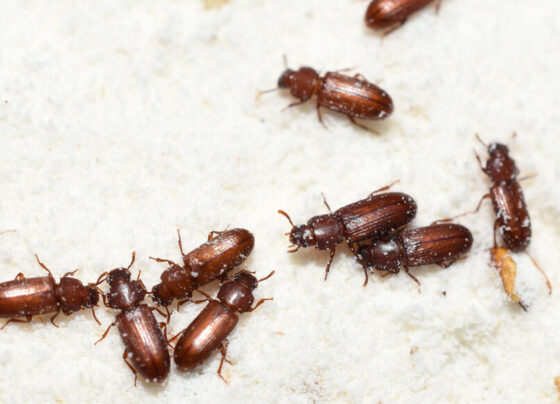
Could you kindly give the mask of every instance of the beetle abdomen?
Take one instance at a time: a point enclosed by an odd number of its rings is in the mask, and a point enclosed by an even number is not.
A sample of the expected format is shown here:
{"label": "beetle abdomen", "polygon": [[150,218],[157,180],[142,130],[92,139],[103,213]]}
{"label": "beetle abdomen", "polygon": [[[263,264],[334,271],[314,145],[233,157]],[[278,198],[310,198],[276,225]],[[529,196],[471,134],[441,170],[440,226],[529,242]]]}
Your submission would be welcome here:
{"label": "beetle abdomen", "polygon": [[403,193],[393,192],[370,196],[369,198],[359,201],[338,209],[335,213],[341,220],[345,229],[347,239],[351,242],[374,238],[393,231],[411,221],[416,214],[417,206],[413,198]]}
{"label": "beetle abdomen", "polygon": [[456,224],[437,224],[430,226],[412,229],[406,229],[399,233],[400,242],[404,249],[406,260],[406,265],[411,266],[417,266],[454,260],[469,251],[472,245],[473,240],[471,232],[464,226]]}
{"label": "beetle abdomen", "polygon": [[507,249],[515,252],[522,251],[529,245],[531,236],[531,228],[529,215],[521,187],[517,181],[513,181],[500,185],[496,185],[491,188],[490,193],[494,210],[502,237]]}
{"label": "beetle abdomen", "polygon": [[226,230],[186,255],[184,259],[185,268],[189,268],[191,270],[190,274],[194,282],[198,285],[204,285],[216,279],[221,275],[231,270],[242,263],[246,259],[253,249],[254,245],[254,237],[252,233],[244,229],[238,228],[236,229]]}
{"label": "beetle abdomen", "polygon": [[52,277],[47,276],[43,277],[26,278],[0,283],[0,317],[21,317],[31,315],[36,315],[53,312],[57,311],[58,307],[55,296],[55,283]]}
{"label": "beetle abdomen", "polygon": [[162,382],[167,376],[170,369],[170,358],[166,342],[162,332],[155,319],[151,311],[147,305],[143,304],[132,309],[124,311],[115,318],[122,338],[129,355],[129,357],[137,371],[149,382]]}
{"label": "beetle abdomen", "polygon": [[221,343],[233,329],[238,321],[238,317],[226,306],[217,301],[212,300],[191,323],[182,334],[175,348],[174,355],[174,360],[179,370],[185,371],[191,369],[204,361]]}
{"label": "beetle abdomen", "polygon": [[393,112],[393,105],[391,97],[382,89],[368,81],[343,75],[338,73],[329,72],[325,74],[324,85],[318,95],[318,102],[320,105],[330,109],[356,118],[372,120],[377,120],[386,118]]}

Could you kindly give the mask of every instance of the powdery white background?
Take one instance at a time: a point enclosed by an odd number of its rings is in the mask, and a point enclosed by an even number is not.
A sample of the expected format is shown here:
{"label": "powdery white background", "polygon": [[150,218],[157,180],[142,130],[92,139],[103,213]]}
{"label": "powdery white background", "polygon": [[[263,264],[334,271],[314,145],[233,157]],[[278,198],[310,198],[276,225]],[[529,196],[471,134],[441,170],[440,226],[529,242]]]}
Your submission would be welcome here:
{"label": "powdery white background", "polygon": [[[366,29],[362,21],[367,2],[325,0],[225,1],[18,2],[5,0],[0,15],[0,228],[18,230],[0,236],[0,279],[10,280],[20,271],[31,277],[44,275],[32,256],[37,253],[57,277],[79,267],[78,278],[90,283],[103,271],[128,264],[133,249],[145,283],[151,288],[166,267],[148,259],[150,255],[179,259],[175,229],[181,227],[187,250],[200,245],[211,230],[245,226],[256,235],[256,248],[244,267],[264,275],[275,269],[276,275],[256,290],[257,297],[275,297],[254,313],[243,315],[230,339],[229,356],[235,365],[224,367],[229,386],[217,378],[218,354],[188,375],[173,370],[163,386],[133,385],[133,376],[121,359],[123,344],[116,329],[98,346],[93,345],[116,314],[99,308],[100,328],[86,311],[57,320],[61,328],[52,328],[46,315],[27,325],[13,324],[0,333],[0,400],[6,402],[262,402],[302,403],[315,402],[553,402],[558,398],[552,379],[560,374],[559,181],[560,85],[560,4],[557,0],[444,1],[438,15],[431,6],[413,16],[402,28],[385,38]],[[508,142],[522,173],[539,175],[523,184],[533,223],[532,252],[548,272],[555,290],[549,298],[543,280],[524,254],[517,255],[519,292],[531,306],[528,314],[507,300],[495,271],[488,264],[493,218],[490,205],[460,222],[472,229],[476,241],[469,257],[444,270],[434,266],[416,269],[423,292],[404,274],[382,278],[375,274],[364,289],[362,272],[346,248],[340,248],[327,282],[322,281],[327,254],[311,250],[286,254],[288,222],[275,211],[285,209],[298,223],[325,211],[319,192],[325,193],[333,209],[362,198],[370,192],[398,178],[402,182],[393,188],[413,195],[419,207],[414,227],[473,208],[490,184],[478,167],[473,152],[486,153],[473,137],[476,131],[486,139]],[[292,99],[285,93],[271,93],[255,101],[257,91],[275,86],[285,53],[292,68],[305,64],[324,71],[352,67],[388,91],[396,103],[392,118],[373,125],[381,134],[373,135],[349,124],[346,117],[325,113],[326,130],[318,123],[313,103],[281,112]],[[185,328],[202,306],[186,305],[171,321],[170,334]],[[215,283],[205,290],[216,293]]]}

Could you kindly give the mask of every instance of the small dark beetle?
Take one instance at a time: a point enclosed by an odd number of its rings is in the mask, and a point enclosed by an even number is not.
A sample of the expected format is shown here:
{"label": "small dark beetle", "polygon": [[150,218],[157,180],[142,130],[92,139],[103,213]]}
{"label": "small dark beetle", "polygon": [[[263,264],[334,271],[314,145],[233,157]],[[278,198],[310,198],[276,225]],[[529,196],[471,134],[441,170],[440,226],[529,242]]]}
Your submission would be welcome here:
{"label": "small dark beetle", "polygon": [[[335,254],[336,247],[344,241],[348,243],[351,249],[355,253],[352,243],[369,239],[380,238],[406,224],[414,218],[417,210],[417,206],[413,198],[406,194],[394,192],[374,195],[377,190],[367,198],[343,207],[332,213],[313,217],[304,225],[294,225],[287,213],[281,210],[278,212],[287,218],[293,226],[290,235],[290,241],[295,249],[288,251],[291,253],[296,251],[301,247],[308,247],[312,246],[320,250],[330,250],[330,258],[326,268],[325,279],[327,279],[328,273]],[[366,276],[364,286],[368,282],[367,271],[364,270]],[[380,190],[389,188],[385,187]]]}
{"label": "small dark beetle", "polygon": [[[139,278],[135,281],[131,280],[130,268],[134,262],[135,255],[133,252],[131,264],[126,268],[118,268],[104,274],[110,287],[105,305],[121,311],[96,344],[105,338],[112,326],[116,323],[125,346],[123,357],[125,362],[135,375],[134,383],[136,386],[137,371],[149,382],[162,382],[168,375],[170,368],[170,358],[166,339],[152,312],[152,309],[145,304],[140,304],[146,294],[145,287]],[[129,354],[134,367],[126,360]]]}
{"label": "small dark beetle", "polygon": [[189,253],[184,255],[179,230],[179,245],[183,260],[183,266],[179,265],[170,260],[153,258],[157,261],[170,263],[171,267],[163,272],[161,276],[162,282],[152,288],[152,297],[159,305],[168,306],[175,299],[182,299],[189,298],[195,289],[223,276],[244,261],[254,248],[254,236],[247,230],[238,228],[219,232],[211,232],[209,236],[208,241]]}
{"label": "small dark beetle", "polygon": [[258,281],[252,274],[246,271],[240,271],[233,276],[233,280],[223,284],[218,293],[218,300],[208,299],[209,303],[181,334],[175,347],[174,360],[180,371],[189,371],[207,359],[215,349],[220,348],[223,356],[218,369],[218,375],[225,381],[221,374],[222,365],[226,357],[226,347],[222,343],[239,321],[236,312],[249,312],[254,310],[265,301],[270,299],[260,299],[253,308],[252,306],[254,299],[252,291],[257,287],[259,282],[269,278],[274,271],[265,278]]}
{"label": "small dark beetle", "polygon": [[417,279],[409,272],[409,267],[436,263],[441,265],[445,262],[449,265],[459,257],[469,251],[472,245],[473,239],[471,232],[464,226],[456,224],[435,224],[425,227],[403,230],[386,238],[375,241],[370,246],[361,246],[357,253],[361,262],[370,267],[374,267],[381,271],[386,271],[397,274],[402,266],[406,272],[410,276],[418,283]]}
{"label": "small dark beetle", "polygon": [[[394,30],[403,25],[409,16],[434,0],[373,0],[368,7],[365,16],[365,22],[368,27],[378,30],[383,28],[386,34]],[[441,0],[437,0],[436,9],[439,9]]]}
{"label": "small dark beetle", "polygon": [[369,120],[380,120],[388,117],[393,112],[393,103],[391,98],[384,90],[369,82],[362,76],[358,74],[352,77],[333,72],[327,72],[324,77],[320,77],[317,71],[309,67],[302,67],[296,71],[287,68],[278,79],[278,87],[290,89],[290,94],[301,101],[290,104],[289,107],[302,104],[309,100],[313,95],[317,95],[317,110],[319,121],[324,125],[319,107],[324,107],[347,116],[351,122],[367,130],[372,130],[357,123],[354,118]]}
{"label": "small dark beetle", "polygon": [[[95,316],[94,307],[98,303],[99,297],[95,283],[85,287],[80,280],[70,277],[77,271],[66,273],[57,284],[49,269],[40,261],[37,255],[35,256],[40,266],[48,272],[48,276],[31,278],[25,278],[23,274],[19,273],[14,280],[0,283],[0,317],[11,318],[3,325],[2,330],[9,322],[30,322],[33,315],[37,315],[49,313],[56,313],[51,319],[51,323],[58,327],[54,322],[60,311],[67,315],[84,308],[91,308],[95,320],[100,324]],[[26,317],[25,321],[16,317]]]}

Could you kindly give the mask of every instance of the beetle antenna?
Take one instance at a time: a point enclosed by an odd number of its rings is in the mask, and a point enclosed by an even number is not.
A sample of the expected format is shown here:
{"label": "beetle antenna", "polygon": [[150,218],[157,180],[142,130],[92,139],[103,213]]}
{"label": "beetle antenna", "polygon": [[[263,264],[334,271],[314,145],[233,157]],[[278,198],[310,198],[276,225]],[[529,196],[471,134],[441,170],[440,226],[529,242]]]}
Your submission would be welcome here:
{"label": "beetle antenna", "polygon": [[133,251],[132,254],[132,258],[130,263],[128,267],[127,266],[127,270],[129,270],[131,268],[135,261],[135,251]]}
{"label": "beetle antenna", "polygon": [[289,68],[288,67],[288,63],[286,54],[283,54],[282,59],[283,57],[283,64],[285,69]]}
{"label": "beetle antenna", "polygon": [[484,146],[487,148],[488,148],[488,144],[483,141],[478,133],[475,133],[475,136],[478,141]]}
{"label": "beetle antenna", "polygon": [[96,287],[100,284],[106,280],[107,272],[103,272],[98,278],[95,284]]}
{"label": "beetle antenna", "polygon": [[[289,247],[288,251],[286,252],[290,253],[294,253],[297,252],[300,248],[301,246],[293,244],[292,243]],[[295,248],[294,250],[293,248],[294,246]],[[291,251],[290,248],[292,248],[292,249]]]}
{"label": "beetle antenna", "polygon": [[552,292],[552,287],[550,281],[548,277],[544,271],[537,262],[527,250],[525,250],[526,255],[528,255],[530,259],[535,266],[541,273],[545,279],[545,281],[549,291],[549,296]]}
{"label": "beetle antenna", "polygon": [[295,226],[290,217],[286,212],[282,210],[278,210],[278,213],[286,217],[292,226],[295,227]]}
{"label": "beetle antenna", "polygon": [[259,283],[268,279],[275,273],[275,270],[274,270],[265,277],[258,280],[258,284]]}
{"label": "beetle antenna", "polygon": [[255,96],[255,101],[259,101],[262,95],[268,93],[275,91],[276,91],[280,88],[276,87],[271,89],[258,91],[256,97]]}

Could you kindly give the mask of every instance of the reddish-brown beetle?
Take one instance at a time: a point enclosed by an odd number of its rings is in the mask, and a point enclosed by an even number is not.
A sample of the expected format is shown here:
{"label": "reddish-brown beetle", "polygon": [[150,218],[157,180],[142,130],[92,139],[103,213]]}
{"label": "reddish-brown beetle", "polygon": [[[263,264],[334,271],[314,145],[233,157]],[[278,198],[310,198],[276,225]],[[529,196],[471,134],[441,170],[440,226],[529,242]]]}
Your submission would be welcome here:
{"label": "reddish-brown beetle", "polygon": [[[296,71],[287,68],[278,79],[278,88],[289,89],[291,94],[300,101],[289,104],[288,108],[308,102],[313,95],[317,95],[317,113],[320,122],[324,125],[321,113],[320,107],[324,107],[347,116],[351,122],[364,129],[372,131],[371,129],[356,122],[355,119],[378,120],[387,118],[393,112],[393,103],[391,98],[384,90],[368,81],[361,75],[357,74],[353,77],[343,75],[337,72],[327,72],[323,78],[312,67],[302,67]],[[261,91],[259,94],[274,90]]]}
{"label": "reddish-brown beetle", "polygon": [[[125,347],[123,358],[125,362],[135,375],[134,385],[136,385],[137,371],[149,382],[162,382],[168,375],[170,368],[170,358],[166,339],[152,312],[153,309],[144,304],[140,304],[147,292],[139,276],[136,281],[132,281],[129,269],[133,265],[135,258],[135,253],[133,253],[130,265],[126,268],[118,268],[101,275],[100,280],[105,276],[110,288],[107,296],[103,295],[103,299],[106,306],[120,311],[115,320],[107,329],[103,335],[95,344],[104,339],[113,325],[117,324]],[[129,354],[134,367],[126,360]]]}
{"label": "reddish-brown beetle", "polygon": [[[352,243],[370,239],[380,238],[406,224],[414,218],[417,210],[417,206],[413,198],[406,194],[394,192],[375,195],[375,193],[388,189],[388,186],[375,191],[367,198],[343,207],[332,213],[313,217],[304,225],[294,225],[288,214],[280,209],[279,213],[287,218],[292,226],[290,234],[290,241],[295,249],[289,250],[290,254],[296,251],[301,247],[307,247],[312,246],[320,250],[330,250],[330,257],[326,268],[325,279],[326,279],[338,245],[345,241],[349,244],[351,250],[355,253]],[[364,287],[368,280],[367,271],[364,267],[365,278]],[[330,212],[330,206],[325,202]]]}
{"label": "reddish-brown beetle", "polygon": [[452,223],[448,224],[435,224],[425,227],[402,230],[386,238],[375,241],[370,245],[360,247],[357,254],[361,262],[367,266],[397,274],[402,266],[406,272],[410,276],[418,283],[417,279],[410,273],[408,267],[432,264],[439,264],[443,266],[448,266],[461,256],[470,250],[473,240],[471,232],[465,226]]}
{"label": "reddish-brown beetle", "polygon": [[[9,322],[30,322],[33,315],[37,315],[49,313],[56,313],[51,319],[51,323],[58,327],[54,322],[60,311],[67,315],[84,308],[91,308],[95,320],[100,324],[95,315],[94,306],[98,304],[99,297],[95,283],[85,286],[78,279],[71,277],[77,270],[65,274],[57,285],[51,272],[39,259],[37,255],[35,256],[40,266],[48,272],[48,276],[31,278],[25,278],[23,273],[19,273],[14,280],[0,283],[0,317],[11,318],[3,325],[2,330]],[[16,317],[26,317],[25,321]]]}
{"label": "reddish-brown beetle", "polygon": [[154,286],[152,290],[152,299],[160,305],[167,306],[175,299],[182,299],[189,298],[195,289],[223,276],[244,261],[254,248],[254,236],[247,230],[239,228],[218,232],[212,231],[209,236],[208,241],[189,253],[184,255],[180,234],[178,230],[180,252],[183,258],[183,266],[166,259],[154,258],[157,262],[167,262],[172,266],[164,271],[161,276],[162,282]]}
{"label": "reddish-brown beetle", "polygon": [[[410,15],[434,0],[373,0],[369,5],[366,11],[365,18],[365,22],[367,26],[373,29],[384,29],[386,34],[402,26]],[[437,0],[436,5],[436,10],[438,10],[442,0]]]}
{"label": "reddish-brown beetle", "polygon": [[251,308],[254,300],[253,291],[259,283],[273,275],[274,271],[265,278],[258,280],[250,273],[246,271],[240,271],[234,275],[232,280],[223,284],[218,293],[218,301],[209,298],[202,301],[209,301],[208,304],[186,329],[181,332],[174,351],[174,360],[179,370],[186,371],[194,368],[208,358],[215,349],[220,348],[222,357],[217,373],[227,383],[221,374],[221,369],[226,357],[227,345],[222,344],[223,340],[229,335],[238,322],[238,316],[236,312],[240,313],[253,311],[265,301],[273,299],[261,299]]}

